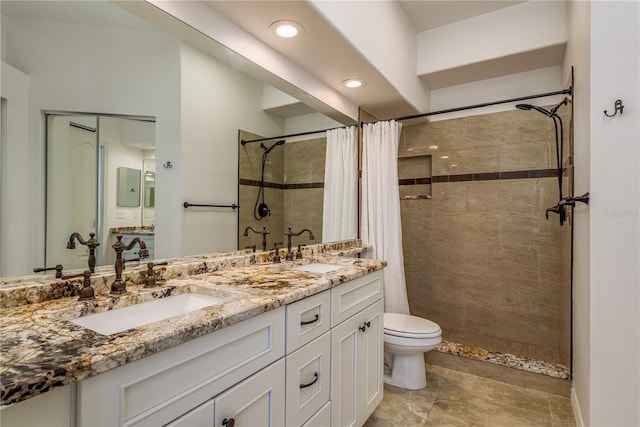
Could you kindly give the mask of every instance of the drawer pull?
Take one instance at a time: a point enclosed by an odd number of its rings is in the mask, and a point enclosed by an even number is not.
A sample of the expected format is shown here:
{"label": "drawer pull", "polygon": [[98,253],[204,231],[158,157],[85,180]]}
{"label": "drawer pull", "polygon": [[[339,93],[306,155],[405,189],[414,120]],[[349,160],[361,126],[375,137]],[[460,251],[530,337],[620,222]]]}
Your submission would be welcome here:
{"label": "drawer pull", "polygon": [[314,374],[315,378],[313,381],[307,384],[302,384],[300,385],[300,389],[306,388],[311,386],[315,384],[318,380],[318,374],[316,371]]}
{"label": "drawer pull", "polygon": [[319,314],[316,314],[314,319],[309,321],[301,321],[300,325],[302,326],[312,324],[318,321],[319,319]]}
{"label": "drawer pull", "polygon": [[225,418],[222,422],[222,425],[226,427],[234,427],[235,423],[234,417],[229,419]]}
{"label": "drawer pull", "polygon": [[368,321],[364,323],[363,326],[360,326],[359,329],[361,332],[365,332],[366,330],[366,328],[370,327],[370,322]]}

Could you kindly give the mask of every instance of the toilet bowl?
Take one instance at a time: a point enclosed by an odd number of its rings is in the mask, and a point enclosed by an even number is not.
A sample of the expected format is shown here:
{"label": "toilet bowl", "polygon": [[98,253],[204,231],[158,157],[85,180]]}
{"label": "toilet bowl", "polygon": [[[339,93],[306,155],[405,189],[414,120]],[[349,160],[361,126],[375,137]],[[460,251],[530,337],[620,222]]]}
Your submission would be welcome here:
{"label": "toilet bowl", "polygon": [[433,349],[442,341],[441,336],[442,332],[438,324],[429,320],[407,314],[393,313],[384,313],[384,332],[385,366],[384,382],[395,387],[414,390],[426,387],[426,375],[424,359],[424,353]]}

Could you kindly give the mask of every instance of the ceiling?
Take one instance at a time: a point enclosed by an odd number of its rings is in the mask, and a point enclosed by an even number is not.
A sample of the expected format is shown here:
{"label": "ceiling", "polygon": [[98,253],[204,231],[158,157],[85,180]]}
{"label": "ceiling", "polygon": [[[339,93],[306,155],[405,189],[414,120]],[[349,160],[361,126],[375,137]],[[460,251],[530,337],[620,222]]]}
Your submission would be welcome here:
{"label": "ceiling", "polygon": [[[381,119],[425,112],[417,109],[397,87],[397,82],[390,82],[376,66],[366,57],[308,0],[273,1],[269,0],[201,0],[209,7],[254,37],[357,106],[360,106]],[[35,18],[56,20],[94,25],[109,25],[113,22],[119,22],[118,26],[150,30],[153,26],[140,20],[134,19],[122,10],[109,7],[108,2],[72,2],[40,1],[37,8],[24,7],[32,2],[2,0],[2,13],[23,16],[36,14]],[[419,33],[513,6],[524,1],[462,0],[415,0],[409,1],[399,0],[398,4],[412,27],[411,31],[417,37]],[[463,80],[458,74],[466,72],[480,79],[492,77],[490,72],[498,67],[491,64],[484,69],[471,63],[467,70],[446,70],[442,75],[418,76],[424,85],[429,83],[431,90],[457,84]],[[304,36],[294,39],[280,39],[268,29],[272,23],[283,19],[293,20],[302,24],[305,29]],[[292,105],[277,113],[286,116],[308,114],[310,107],[301,102],[298,106]],[[355,77],[365,79],[366,86],[356,89],[349,89],[340,84],[343,80]],[[300,87],[297,94],[289,93],[302,100],[306,88]],[[539,58],[528,58],[535,62],[545,64],[549,62]],[[521,64],[528,59],[522,58],[511,58]],[[510,64],[501,63],[503,69]],[[343,0],[346,6],[352,1]]]}
{"label": "ceiling", "polygon": [[[308,1],[272,1],[266,0],[244,1],[206,0],[207,5],[273,49],[282,54],[297,65],[354,103],[381,118],[424,112],[416,110],[365,56],[357,49]],[[443,1],[397,1],[413,27],[414,34],[515,5],[524,1],[489,1],[479,0],[467,1],[449,0]],[[268,29],[272,23],[283,19],[291,20],[301,23],[305,29],[303,36],[295,39],[280,39]],[[341,83],[344,79],[356,77],[366,80],[366,86],[358,89],[347,89]]]}

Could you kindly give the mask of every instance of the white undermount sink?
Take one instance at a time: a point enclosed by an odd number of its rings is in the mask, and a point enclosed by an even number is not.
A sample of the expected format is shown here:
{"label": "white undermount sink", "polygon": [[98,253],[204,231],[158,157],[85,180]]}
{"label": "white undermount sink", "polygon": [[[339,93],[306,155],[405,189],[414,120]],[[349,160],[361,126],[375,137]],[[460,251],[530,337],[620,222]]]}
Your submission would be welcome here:
{"label": "white undermount sink", "polygon": [[104,335],[109,335],[169,318],[178,315],[184,314],[210,306],[223,303],[224,299],[204,294],[190,293],[176,295],[162,298],[138,304],[81,317],[70,321]]}
{"label": "white undermount sink", "polygon": [[310,263],[312,264],[301,265],[293,268],[293,270],[300,271],[310,272],[315,273],[326,273],[334,271],[344,267],[343,265],[332,264],[324,263]]}

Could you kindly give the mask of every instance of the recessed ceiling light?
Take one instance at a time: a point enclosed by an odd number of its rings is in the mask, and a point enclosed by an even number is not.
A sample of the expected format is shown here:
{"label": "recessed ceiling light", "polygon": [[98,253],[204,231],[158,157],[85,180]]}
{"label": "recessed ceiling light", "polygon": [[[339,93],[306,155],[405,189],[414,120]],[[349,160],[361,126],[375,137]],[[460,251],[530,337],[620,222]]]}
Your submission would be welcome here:
{"label": "recessed ceiling light", "polygon": [[294,21],[284,20],[274,22],[269,29],[280,37],[285,38],[291,38],[295,37],[304,33],[304,27],[300,24]]}
{"label": "recessed ceiling light", "polygon": [[349,88],[357,88],[365,85],[366,83],[364,80],[356,78],[353,78],[342,81],[343,85]]}
{"label": "recessed ceiling light", "polygon": [[432,145],[428,147],[429,149],[434,150],[438,149],[438,146],[436,145]]}
{"label": "recessed ceiling light", "polygon": [[448,155],[444,155],[439,157],[442,159],[447,159],[450,157]]}

